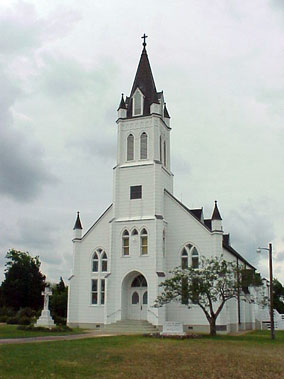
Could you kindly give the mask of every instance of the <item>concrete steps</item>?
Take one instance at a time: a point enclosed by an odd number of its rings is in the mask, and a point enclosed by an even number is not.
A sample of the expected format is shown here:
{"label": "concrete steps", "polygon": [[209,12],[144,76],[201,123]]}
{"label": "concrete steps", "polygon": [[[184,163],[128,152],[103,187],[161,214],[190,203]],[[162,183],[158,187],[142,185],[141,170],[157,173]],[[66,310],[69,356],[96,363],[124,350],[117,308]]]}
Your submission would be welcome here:
{"label": "concrete steps", "polygon": [[105,325],[103,329],[103,332],[107,333],[120,334],[136,334],[155,333],[159,331],[156,327],[145,320],[121,320],[114,323]]}

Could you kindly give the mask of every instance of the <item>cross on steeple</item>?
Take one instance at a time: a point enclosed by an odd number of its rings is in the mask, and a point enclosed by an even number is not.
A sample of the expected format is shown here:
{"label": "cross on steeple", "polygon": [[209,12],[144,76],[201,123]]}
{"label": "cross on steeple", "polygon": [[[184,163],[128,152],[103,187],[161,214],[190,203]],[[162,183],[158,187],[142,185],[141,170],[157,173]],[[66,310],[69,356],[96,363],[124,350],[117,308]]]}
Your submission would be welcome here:
{"label": "cross on steeple", "polygon": [[149,37],[145,35],[145,32],[144,34],[141,38],[144,40],[143,43],[144,49],[146,46],[146,38],[147,38]]}

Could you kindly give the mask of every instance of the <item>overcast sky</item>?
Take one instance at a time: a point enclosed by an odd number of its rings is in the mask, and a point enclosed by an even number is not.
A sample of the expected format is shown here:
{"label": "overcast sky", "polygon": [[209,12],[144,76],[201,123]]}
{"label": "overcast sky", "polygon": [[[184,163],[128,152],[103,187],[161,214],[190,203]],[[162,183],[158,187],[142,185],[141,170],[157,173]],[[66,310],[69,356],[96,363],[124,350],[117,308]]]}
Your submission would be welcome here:
{"label": "overcast sky", "polygon": [[225,232],[230,232],[233,247],[267,276],[268,259],[266,252],[256,256],[256,247],[274,243],[274,274],[284,283],[284,95],[283,91],[284,0],[145,0],[141,1],[119,0],[31,0],[23,1],[1,0],[0,7],[0,282],[4,277],[5,254],[11,247],[40,256],[43,271],[49,281],[58,281],[61,275],[67,280],[72,266],[72,230],[77,209],[81,211],[81,218],[85,232],[112,201],[112,168],[115,164],[116,148],[116,111],[122,92],[129,95],[142,49],[141,37],[144,32],[149,36],[147,48],[157,89],[163,90],[171,118],[171,153],[174,178],[174,194],[190,208],[204,207],[205,217],[211,217],[214,201],[217,200],[223,220]]}

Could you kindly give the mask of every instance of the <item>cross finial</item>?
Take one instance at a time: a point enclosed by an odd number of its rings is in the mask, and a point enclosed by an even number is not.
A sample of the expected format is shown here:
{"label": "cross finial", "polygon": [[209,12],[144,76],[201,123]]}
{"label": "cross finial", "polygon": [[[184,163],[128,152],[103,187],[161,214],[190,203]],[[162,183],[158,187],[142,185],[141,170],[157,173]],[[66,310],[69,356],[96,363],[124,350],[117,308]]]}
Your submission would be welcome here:
{"label": "cross finial", "polygon": [[146,46],[146,38],[147,38],[149,37],[145,35],[145,32],[144,34],[141,38],[144,40],[143,43],[144,49]]}

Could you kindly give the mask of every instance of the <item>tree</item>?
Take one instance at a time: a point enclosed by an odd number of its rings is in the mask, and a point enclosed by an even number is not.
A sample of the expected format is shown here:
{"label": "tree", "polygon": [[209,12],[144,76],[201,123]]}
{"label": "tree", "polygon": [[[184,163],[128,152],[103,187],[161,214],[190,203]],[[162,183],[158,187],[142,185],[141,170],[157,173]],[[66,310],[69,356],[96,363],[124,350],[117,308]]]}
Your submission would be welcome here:
{"label": "tree", "polygon": [[50,308],[52,315],[58,316],[64,318],[68,317],[67,316],[67,304],[68,292],[68,288],[64,283],[64,282],[61,276],[58,284],[52,286],[52,295],[50,299]]}
{"label": "tree", "polygon": [[284,288],[280,282],[276,279],[274,279],[273,282],[273,299],[274,307],[280,314],[284,314]]}
{"label": "tree", "polygon": [[[201,257],[199,268],[188,267],[183,269],[178,267],[171,272],[172,276],[159,285],[163,288],[162,294],[158,296],[155,302],[155,307],[159,307],[174,300],[187,304],[189,309],[191,304],[196,304],[202,309],[209,323],[211,336],[216,336],[216,321],[226,302],[233,298],[238,298],[243,288],[247,288],[250,284],[257,286],[262,285],[259,274],[255,274],[254,270],[249,270],[251,274],[247,274],[247,270],[243,270],[243,275],[241,270],[235,262],[228,262],[221,257],[213,257],[209,258]],[[243,299],[246,300],[246,295]]]}
{"label": "tree", "polygon": [[40,271],[40,267],[41,263],[38,256],[32,258],[28,252],[23,252],[12,249],[5,255],[9,262],[6,262],[5,277],[1,287],[4,304],[17,310],[20,308],[29,307],[35,310],[42,308],[43,298],[41,294],[45,287],[45,276]]}

